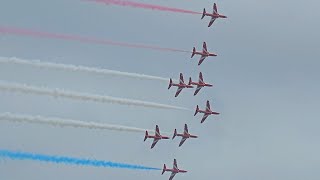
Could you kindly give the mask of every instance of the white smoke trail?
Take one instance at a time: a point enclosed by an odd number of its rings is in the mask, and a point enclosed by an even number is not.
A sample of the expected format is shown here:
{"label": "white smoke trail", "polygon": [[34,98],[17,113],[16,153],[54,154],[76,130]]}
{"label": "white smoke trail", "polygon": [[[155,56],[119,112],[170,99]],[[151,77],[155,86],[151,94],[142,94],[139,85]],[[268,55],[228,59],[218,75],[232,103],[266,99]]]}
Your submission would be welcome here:
{"label": "white smoke trail", "polygon": [[[68,119],[55,118],[49,117],[36,116],[24,115],[8,113],[9,112],[5,113],[0,113],[0,121],[6,121],[24,123],[28,123],[45,124],[62,127],[66,127],[85,128],[93,129],[108,130],[118,131],[135,132],[139,133],[147,131],[145,130],[146,129],[116,125],[105,124],[92,122],[86,122]],[[152,130],[148,130],[148,131],[153,132],[155,131]]]}
{"label": "white smoke trail", "polygon": [[42,87],[30,86],[24,84],[0,82],[0,90],[2,91],[17,92],[34,94],[41,95],[45,95],[49,96],[66,98],[85,101],[90,101],[104,103],[113,103],[117,104],[126,105],[139,106],[152,108],[167,109],[184,110],[188,110],[188,109],[181,107],[174,106],[150,102],[146,102],[144,101],[127,99],[114,97],[99,95],[83,93],[68,91],[63,90],[59,89],[51,89]]}
{"label": "white smoke trail", "polygon": [[27,65],[40,68],[46,68],[51,69],[68,71],[75,72],[80,72],[93,73],[97,74],[106,75],[121,76],[129,78],[134,78],[144,80],[157,80],[167,82],[169,81],[169,78],[165,78],[161,77],[147,75],[135,73],[124,72],[112,70],[97,68],[81,66],[79,66],[68,64],[63,64],[46,62],[42,62],[38,60],[27,60],[11,57],[12,58],[0,57],[0,63],[8,63],[22,65]]}

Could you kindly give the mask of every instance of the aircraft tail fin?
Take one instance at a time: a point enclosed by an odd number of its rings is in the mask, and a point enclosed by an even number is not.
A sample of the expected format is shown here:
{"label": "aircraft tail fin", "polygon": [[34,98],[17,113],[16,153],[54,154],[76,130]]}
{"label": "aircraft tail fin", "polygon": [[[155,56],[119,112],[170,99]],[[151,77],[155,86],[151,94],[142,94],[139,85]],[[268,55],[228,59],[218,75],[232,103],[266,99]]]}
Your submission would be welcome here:
{"label": "aircraft tail fin", "polygon": [[199,106],[197,104],[196,110],[194,116],[199,112]]}
{"label": "aircraft tail fin", "polygon": [[203,12],[201,19],[203,19],[205,17],[206,11],[204,7]]}
{"label": "aircraft tail fin", "polygon": [[171,139],[174,139],[177,135],[177,130],[175,128],[173,138]]}
{"label": "aircraft tail fin", "polygon": [[170,79],[168,89],[170,89],[172,85],[172,82],[173,84],[171,77]]}
{"label": "aircraft tail fin", "polygon": [[192,59],[194,55],[195,55],[196,49],[194,46],[193,49],[191,57]]}
{"label": "aircraft tail fin", "polygon": [[162,172],[163,175],[166,170],[166,165],[164,164]]}
{"label": "aircraft tail fin", "polygon": [[148,130],[147,132],[146,130],[145,135],[145,136],[144,140],[145,142],[148,137]]}

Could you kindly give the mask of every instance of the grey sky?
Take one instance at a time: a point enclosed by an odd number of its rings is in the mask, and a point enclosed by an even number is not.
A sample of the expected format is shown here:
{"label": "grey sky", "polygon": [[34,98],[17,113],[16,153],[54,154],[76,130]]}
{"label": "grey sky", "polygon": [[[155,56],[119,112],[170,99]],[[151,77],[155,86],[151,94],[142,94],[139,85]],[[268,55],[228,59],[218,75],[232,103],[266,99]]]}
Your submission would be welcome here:
{"label": "grey sky", "polygon": [[[319,179],[320,158],[319,131],[319,93],[320,21],[319,2],[314,0],[300,1],[261,1],[247,0],[230,2],[230,1],[218,0],[219,11],[228,16],[228,19],[217,20],[211,29],[206,27],[210,19],[199,20],[201,16],[105,5],[77,0],[57,0],[53,1],[33,0],[26,1],[10,0],[3,0],[0,7],[0,25],[18,27],[60,33],[81,35],[127,42],[148,44],[190,50],[195,46],[199,49],[203,41],[207,41],[208,49],[217,53],[217,57],[209,58],[198,68],[196,58],[190,60],[190,54],[87,44],[77,42],[6,35],[0,34],[0,56],[28,59],[38,59],[52,62],[81,65],[166,77],[177,78],[180,72],[195,79],[201,70],[206,81],[215,85],[212,89],[203,89],[195,98],[192,91],[183,91],[178,98],[174,98],[175,89],[167,90],[168,83],[156,81],[138,81],[126,78],[95,75],[34,68],[26,66],[0,65],[0,80],[113,96],[175,105],[193,109],[198,104],[203,108],[207,99],[211,100],[213,108],[222,114],[218,117],[209,117],[203,125],[199,123],[201,116],[193,117],[193,112],[149,109],[140,107],[136,108],[118,105],[84,102],[40,96],[0,92],[0,112],[7,112],[101,122],[151,129],[158,123],[161,130],[171,132],[175,128],[182,130],[184,122],[188,124],[190,132],[199,135],[199,139],[187,141],[182,147],[178,149],[179,140],[161,141],[153,150],[149,150],[151,142],[143,142],[143,134],[123,133],[75,128],[60,128],[48,126],[0,122],[0,148],[57,155],[72,156],[141,164],[161,168],[164,162],[171,166],[173,158],[177,158],[180,167],[190,171],[186,174],[176,175],[175,180],[208,179],[233,180],[273,179],[278,180]],[[0,173],[2,178],[11,180],[28,179],[38,180],[49,179],[141,179],[167,180],[170,174],[161,176],[160,171],[151,172],[118,169],[96,168],[51,164],[28,161],[14,161],[0,159]],[[187,9],[201,12],[204,6],[210,12],[213,2],[208,0],[199,1],[137,0],[138,1]]]}

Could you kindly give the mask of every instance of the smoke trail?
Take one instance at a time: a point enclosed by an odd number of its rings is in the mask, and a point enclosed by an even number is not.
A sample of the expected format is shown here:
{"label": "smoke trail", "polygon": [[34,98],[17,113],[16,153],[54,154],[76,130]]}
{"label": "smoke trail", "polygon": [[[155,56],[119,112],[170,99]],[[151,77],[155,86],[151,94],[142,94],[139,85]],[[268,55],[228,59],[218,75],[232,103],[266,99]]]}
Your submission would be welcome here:
{"label": "smoke trail", "polygon": [[9,158],[13,160],[31,160],[38,161],[55,163],[60,164],[82,165],[84,166],[103,167],[118,168],[142,170],[160,170],[159,168],[155,168],[137,165],[123,163],[119,163],[107,161],[93,160],[87,159],[83,159],[71,157],[59,156],[55,156],[39,154],[30,153],[6,150],[1,150],[0,148],[0,157],[5,158]]}
{"label": "smoke trail", "polygon": [[157,80],[167,82],[169,78],[165,78],[154,76],[152,76],[141,74],[124,72],[112,70],[96,68],[82,66],[78,66],[69,64],[62,64],[46,62],[42,62],[38,60],[34,60],[32,61],[15,58],[10,58],[0,57],[0,63],[8,63],[22,65],[27,65],[42,68],[48,68],[58,70],[70,71],[75,72],[82,72],[99,74],[104,75],[108,75],[121,76],[131,78],[151,80]]}
{"label": "smoke trail", "polygon": [[136,100],[126,99],[107,96],[98,95],[92,94],[81,93],[56,89],[52,89],[41,87],[30,86],[22,84],[12,83],[6,83],[0,82],[0,90],[4,91],[15,92],[27,93],[41,95],[45,95],[49,96],[66,98],[71,99],[86,101],[90,101],[104,103],[114,103],[118,104],[125,105],[139,106],[152,108],[167,109],[184,110],[188,110],[188,109],[181,107],[155,103]]}
{"label": "smoke trail", "polygon": [[116,5],[123,6],[128,6],[138,8],[150,9],[155,10],[162,11],[166,11],[180,13],[198,14],[203,14],[198,12],[187,10],[181,9],[168,7],[156,5],[151,4],[147,4],[143,3],[135,2],[127,0],[87,0],[90,1],[94,1],[100,3]]}
{"label": "smoke trail", "polygon": [[[38,116],[22,115],[15,114],[9,113],[0,113],[0,121],[7,121],[14,122],[27,123],[46,124],[55,126],[66,127],[72,127],[79,128],[77,127],[84,128],[94,129],[107,130],[119,131],[130,132],[135,132],[139,133],[147,131],[146,130],[141,128],[129,127],[117,125],[104,124],[92,122],[86,122],[68,119],[54,118]],[[152,130],[148,130],[150,132],[155,132]]]}
{"label": "smoke trail", "polygon": [[0,26],[0,33],[4,33],[11,34],[27,36],[35,37],[48,38],[59,39],[77,41],[85,43],[90,43],[106,45],[120,46],[124,47],[139,48],[150,49],[162,51],[184,52],[191,52],[189,51],[171,48],[164,48],[155,46],[138,44],[133,44],[121,42],[117,42],[109,40],[98,39],[87,37],[78,36],[74,35],[70,35],[53,33],[37,31],[26,29],[15,28],[3,27]]}

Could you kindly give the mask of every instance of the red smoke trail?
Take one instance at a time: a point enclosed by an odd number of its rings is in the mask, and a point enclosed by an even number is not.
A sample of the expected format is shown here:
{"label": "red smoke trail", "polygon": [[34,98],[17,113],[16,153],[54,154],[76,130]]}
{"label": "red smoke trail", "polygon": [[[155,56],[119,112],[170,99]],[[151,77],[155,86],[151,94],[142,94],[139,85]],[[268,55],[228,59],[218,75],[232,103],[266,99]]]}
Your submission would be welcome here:
{"label": "red smoke trail", "polygon": [[191,52],[189,51],[171,48],[164,48],[155,46],[138,44],[133,44],[121,42],[117,42],[108,40],[98,39],[73,35],[59,34],[55,33],[43,32],[26,29],[15,28],[3,27],[0,26],[0,33],[14,34],[17,35],[28,36],[46,38],[60,39],[67,40],[80,41],[78,42],[90,43],[108,45],[121,46],[125,47],[140,48],[151,49],[163,51],[184,52]]}
{"label": "red smoke trail", "polygon": [[176,12],[181,13],[198,14],[203,14],[201,13],[188,10],[181,9],[168,7],[156,5],[150,4],[141,3],[137,2],[134,2],[126,0],[87,0],[89,1],[93,1],[101,3],[116,5],[123,6],[128,6],[138,8],[150,9],[155,10],[163,11]]}

